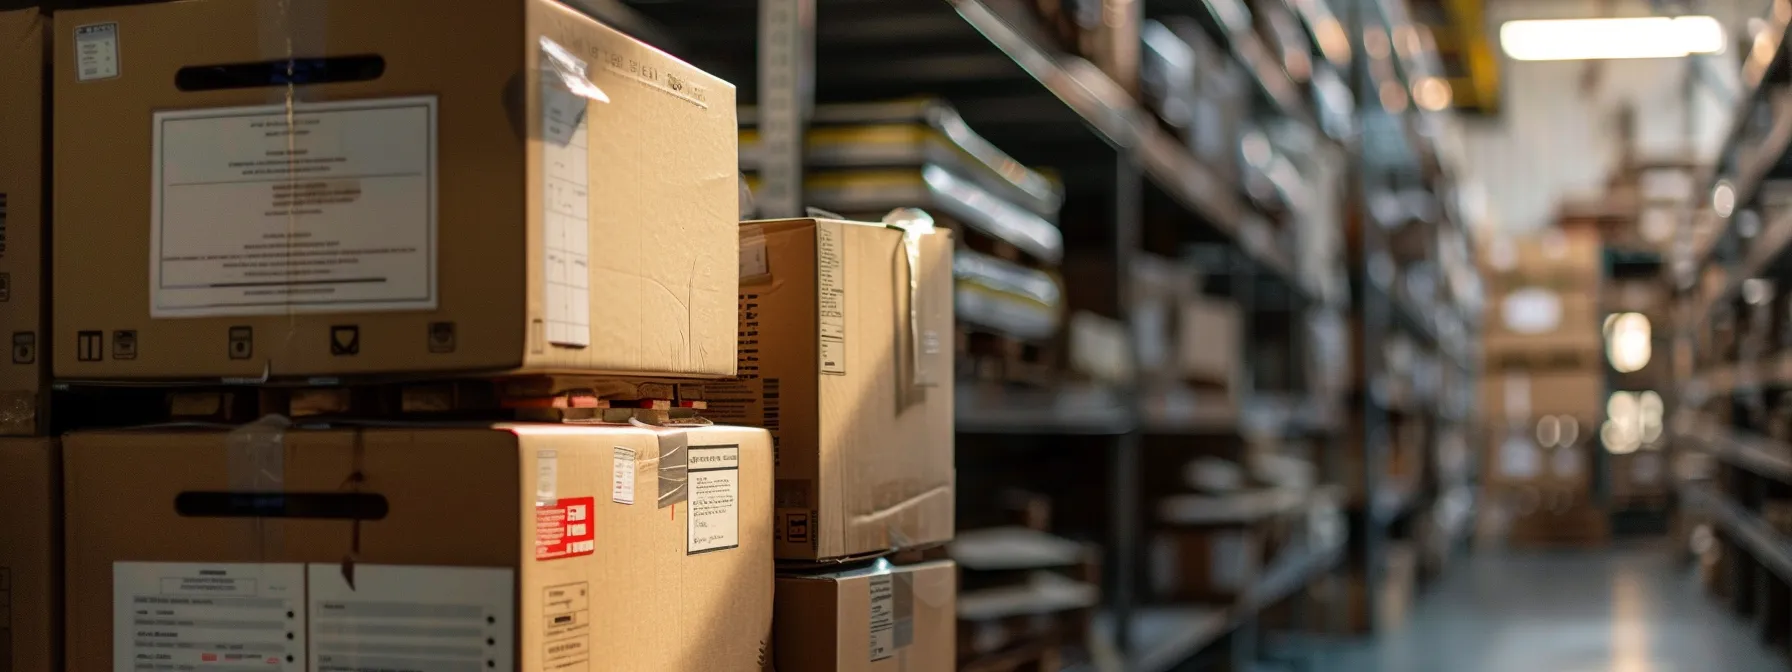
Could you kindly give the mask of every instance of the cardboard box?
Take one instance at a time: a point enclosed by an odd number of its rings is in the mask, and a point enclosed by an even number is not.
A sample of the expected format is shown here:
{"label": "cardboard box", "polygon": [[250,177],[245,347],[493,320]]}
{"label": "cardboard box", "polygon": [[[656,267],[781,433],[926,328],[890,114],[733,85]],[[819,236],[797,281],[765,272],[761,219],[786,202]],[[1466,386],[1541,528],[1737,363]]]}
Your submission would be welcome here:
{"label": "cardboard box", "polygon": [[1501,423],[1511,420],[1523,421],[1546,415],[1568,415],[1588,421],[1602,419],[1608,398],[1603,373],[1595,371],[1540,372],[1532,373],[1519,371],[1491,372],[1481,382],[1480,406],[1488,423]]}
{"label": "cardboard box", "polygon": [[10,357],[0,365],[0,435],[29,435],[39,432],[47,395],[47,358],[41,355],[39,343],[46,338],[43,329],[45,194],[44,169],[45,91],[44,78],[46,38],[50,20],[35,9],[0,12],[0,337],[10,339]]}
{"label": "cardboard box", "polygon": [[[261,670],[420,669],[405,647],[464,647],[465,639],[393,634],[395,628],[440,627],[474,633],[483,645],[453,653],[456,670],[760,670],[769,651],[774,567],[771,554],[771,446],[765,430],[716,426],[659,432],[632,426],[504,425],[482,427],[297,430],[261,422],[232,431],[148,431],[76,433],[65,436],[69,670],[127,669],[142,655],[179,665],[227,664],[237,652],[180,646],[193,642],[242,644]],[[377,631],[390,654],[355,653],[359,641]],[[138,639],[131,625],[152,619],[164,638]],[[269,624],[269,628],[207,629],[223,620]],[[227,610],[211,599],[243,598]]]}
{"label": "cardboard box", "polygon": [[1259,531],[1246,527],[1224,526],[1211,528],[1166,531],[1158,533],[1153,541],[1150,577],[1152,595],[1158,599],[1174,601],[1232,601],[1254,585],[1263,569],[1266,551],[1264,537]]}
{"label": "cardboard box", "polygon": [[875,564],[871,567],[814,575],[780,575],[777,580],[773,656],[778,672],[891,672],[954,669],[956,660],[956,623],[957,567],[948,559],[909,565]]}
{"label": "cardboard box", "polygon": [[708,385],[709,417],[720,422],[768,428],[777,446],[777,558],[797,560],[827,560],[875,555],[899,548],[927,546],[952,539],[954,528],[953,352],[946,342],[952,332],[951,237],[945,230],[912,237],[884,225],[814,219],[793,219],[742,224],[742,270],[740,304],[740,379],[733,385]]}
{"label": "cardboard box", "polygon": [[1180,302],[1177,328],[1178,340],[1178,369],[1184,380],[1232,389],[1237,379],[1242,361],[1243,324],[1237,304],[1195,295]]}
{"label": "cardboard box", "polygon": [[55,438],[32,437],[28,438],[0,438],[0,671],[64,670],[62,647],[62,550],[61,461]]}
{"label": "cardboard box", "polygon": [[[738,198],[734,87],[550,0],[497,1],[446,13],[429,0],[385,0],[351,3],[298,0],[273,13],[254,3],[200,0],[59,13],[54,53],[76,56],[55,64],[56,237],[55,374],[68,379],[259,378],[450,372],[598,373],[711,376],[733,374]],[[307,84],[259,86],[284,75],[289,55]]]}

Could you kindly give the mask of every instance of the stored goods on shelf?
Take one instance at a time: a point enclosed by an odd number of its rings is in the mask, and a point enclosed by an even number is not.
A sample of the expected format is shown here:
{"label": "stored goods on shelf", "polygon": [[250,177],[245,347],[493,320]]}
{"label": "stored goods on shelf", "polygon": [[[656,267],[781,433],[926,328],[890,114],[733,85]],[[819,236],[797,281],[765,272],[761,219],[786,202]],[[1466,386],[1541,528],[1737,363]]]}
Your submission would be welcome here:
{"label": "stored goods on shelf", "polygon": [[[772,632],[772,445],[765,430],[717,426],[652,429],[628,426],[515,425],[302,430],[267,420],[227,431],[76,432],[65,437],[69,670],[127,669],[146,657],[198,668],[250,657],[261,670],[408,669],[425,665],[411,652],[431,649],[430,664],[470,669],[761,670]],[[135,635],[147,624],[166,634],[151,641]]]}
{"label": "stored goods on shelf", "polygon": [[57,376],[80,380],[302,377],[371,374],[542,372],[710,376],[733,374],[738,192],[734,87],[550,0],[523,0],[450,13],[422,0],[347,5],[301,0],[272,15],[236,1],[204,0],[73,11],[59,14],[55,54],[89,54],[56,65],[56,324],[63,341],[55,351]]}
{"label": "stored goods on shelf", "polygon": [[954,503],[953,353],[944,342],[954,329],[951,313],[951,234],[912,221],[904,226],[819,219],[793,219],[742,223],[742,258],[755,260],[742,268],[739,321],[739,382],[708,386],[711,419],[771,429],[779,447],[776,557],[793,560],[830,560],[875,555],[901,548],[936,544],[952,538]]}

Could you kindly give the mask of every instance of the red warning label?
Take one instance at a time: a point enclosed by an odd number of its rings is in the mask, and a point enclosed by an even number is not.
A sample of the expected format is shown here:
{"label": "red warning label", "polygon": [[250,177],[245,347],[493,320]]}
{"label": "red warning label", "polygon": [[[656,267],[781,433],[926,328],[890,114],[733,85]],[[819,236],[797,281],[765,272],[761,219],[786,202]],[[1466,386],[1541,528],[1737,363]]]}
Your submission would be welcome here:
{"label": "red warning label", "polygon": [[551,505],[537,505],[535,527],[536,533],[535,554],[536,560],[550,560],[589,555],[593,553],[595,536],[590,519],[595,500],[592,496],[579,498],[563,498]]}

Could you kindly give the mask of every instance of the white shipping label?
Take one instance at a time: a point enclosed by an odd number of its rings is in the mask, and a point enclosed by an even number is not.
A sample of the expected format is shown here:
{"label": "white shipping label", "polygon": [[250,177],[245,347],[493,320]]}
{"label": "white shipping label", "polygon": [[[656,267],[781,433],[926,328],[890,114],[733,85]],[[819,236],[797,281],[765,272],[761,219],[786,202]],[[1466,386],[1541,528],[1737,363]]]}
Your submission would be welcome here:
{"label": "white shipping label", "polygon": [[635,504],[635,489],[637,474],[637,454],[634,450],[616,445],[613,449],[613,473],[612,496],[613,502],[628,505]]}
{"label": "white shipping label", "polygon": [[537,479],[536,490],[536,506],[541,507],[554,505],[557,501],[557,451],[549,450],[538,450],[536,460]]}
{"label": "white shipping label", "polygon": [[111,79],[119,76],[118,23],[101,23],[75,27],[75,53],[78,81],[86,81]]}
{"label": "white shipping label", "polygon": [[[546,338],[552,344],[579,347],[590,346],[589,229],[589,152],[587,142],[586,99],[571,92],[557,75],[550,54],[545,49],[542,54],[542,150],[544,278]],[[581,71],[585,64],[574,58]]]}
{"label": "white shipping label", "polygon": [[307,565],[310,604],[311,668],[312,672],[359,672],[459,670],[515,670],[515,575],[512,569],[377,565],[363,564],[353,567],[354,585],[349,586],[340,563]]}
{"label": "white shipping label", "polygon": [[433,310],[437,304],[437,98],[424,96],[321,103],[171,111],[154,114],[150,277],[151,315],[156,318],[315,312]]}
{"label": "white shipping label", "polygon": [[841,228],[844,224],[818,221],[816,225],[817,243],[817,275],[820,370],[822,374],[845,375],[846,307],[846,294],[844,234]]}
{"label": "white shipping label", "polygon": [[113,564],[114,621],[113,632],[114,670],[265,670],[271,672],[299,672],[305,670],[307,637],[304,565],[297,564],[219,564],[120,562]]}
{"label": "white shipping label", "polygon": [[738,445],[720,446],[688,446],[687,451],[688,509],[687,522],[688,541],[687,555],[736,548],[739,544],[740,451]]}
{"label": "white shipping label", "polygon": [[883,660],[895,655],[898,649],[896,635],[897,622],[894,577],[887,573],[871,576],[869,580],[870,602],[870,628],[869,661]]}
{"label": "white shipping label", "polygon": [[1541,472],[1539,449],[1530,441],[1517,434],[1512,434],[1500,445],[1498,458],[1499,472],[1504,477],[1516,479],[1529,479],[1538,476]]}

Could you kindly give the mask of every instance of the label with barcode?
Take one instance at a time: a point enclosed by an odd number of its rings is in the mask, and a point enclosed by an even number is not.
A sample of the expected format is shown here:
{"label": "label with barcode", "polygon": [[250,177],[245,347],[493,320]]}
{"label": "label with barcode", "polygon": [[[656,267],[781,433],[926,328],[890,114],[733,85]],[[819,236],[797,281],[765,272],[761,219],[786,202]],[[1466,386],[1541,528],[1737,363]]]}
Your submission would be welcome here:
{"label": "label with barcode", "polygon": [[895,605],[895,594],[893,577],[886,573],[870,577],[869,581],[870,601],[870,637],[869,660],[874,662],[894,656],[897,650],[896,630],[897,620]]}

